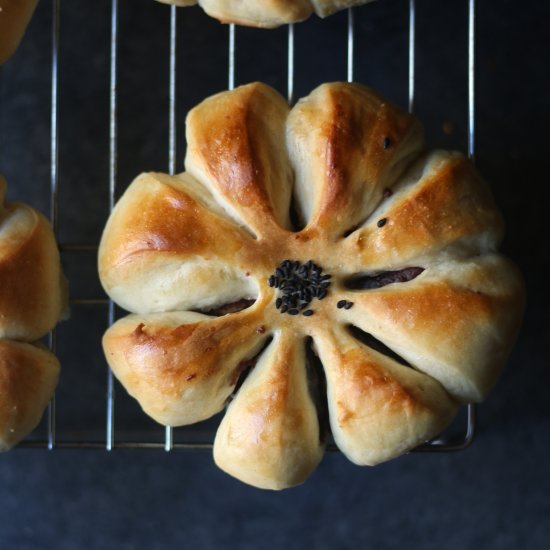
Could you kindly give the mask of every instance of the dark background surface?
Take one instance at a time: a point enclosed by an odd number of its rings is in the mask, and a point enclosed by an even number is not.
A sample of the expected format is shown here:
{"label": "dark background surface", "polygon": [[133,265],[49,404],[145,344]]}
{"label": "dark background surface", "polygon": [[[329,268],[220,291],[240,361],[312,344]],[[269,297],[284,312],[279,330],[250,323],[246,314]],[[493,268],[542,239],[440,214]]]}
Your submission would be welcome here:
{"label": "dark background surface", "polygon": [[[550,547],[550,417],[548,340],[550,333],[547,226],[547,191],[550,162],[549,9],[545,1],[477,1],[476,163],[490,184],[509,226],[503,250],[519,264],[527,280],[528,304],[522,332],[501,380],[479,412],[477,439],[469,450],[451,454],[411,454],[373,469],[353,467],[341,454],[330,453],[304,486],[281,493],[262,492],[239,483],[216,470],[209,452],[28,450],[18,448],[0,457],[0,548],[300,548],[541,549]],[[110,2],[61,2],[59,142],[60,242],[97,242],[108,212],[109,48]],[[168,48],[169,8],[149,0],[121,0],[119,48],[119,155],[117,184],[119,194],[139,171],[168,169]],[[0,70],[0,169],[10,184],[9,199],[24,200],[48,213],[50,206],[50,134],[51,0],[42,0],[18,53]],[[467,150],[467,0],[417,0],[416,114],[424,121],[430,146]],[[59,436],[84,437],[94,430],[100,439],[105,423],[106,368],[97,343],[107,320],[104,306],[79,306],[58,330],[63,372],[57,398]],[[356,10],[356,79],[375,87],[406,109],[408,93],[408,0],[383,0]],[[227,29],[195,8],[178,11],[178,167],[182,167],[184,151],[184,113],[202,98],[227,87]],[[322,21],[313,19],[296,27],[296,98],[308,93],[319,82],[346,79],[346,13]],[[286,28],[273,31],[237,29],[236,84],[262,79],[286,93]],[[62,257],[74,297],[101,296],[92,253],[71,253]],[[146,429],[160,442],[164,432],[146,419],[119,387],[116,402],[116,441]],[[44,438],[44,425],[33,435]]]}

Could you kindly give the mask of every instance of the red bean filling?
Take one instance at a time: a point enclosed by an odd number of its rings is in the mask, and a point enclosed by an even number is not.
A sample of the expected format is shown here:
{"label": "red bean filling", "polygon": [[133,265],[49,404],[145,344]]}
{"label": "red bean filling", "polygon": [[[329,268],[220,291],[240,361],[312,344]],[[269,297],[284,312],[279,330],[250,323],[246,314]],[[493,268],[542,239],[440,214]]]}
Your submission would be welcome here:
{"label": "red bean filling", "polygon": [[221,316],[226,315],[232,313],[236,313],[250,307],[255,303],[255,299],[247,299],[243,298],[234,302],[223,304],[210,309],[202,309],[198,312],[213,316]]}
{"label": "red bean filling", "polygon": [[407,282],[414,279],[424,271],[424,268],[420,267],[409,267],[396,271],[386,271],[375,275],[355,277],[346,283],[346,288],[357,290],[376,289],[395,283],[400,283]]}

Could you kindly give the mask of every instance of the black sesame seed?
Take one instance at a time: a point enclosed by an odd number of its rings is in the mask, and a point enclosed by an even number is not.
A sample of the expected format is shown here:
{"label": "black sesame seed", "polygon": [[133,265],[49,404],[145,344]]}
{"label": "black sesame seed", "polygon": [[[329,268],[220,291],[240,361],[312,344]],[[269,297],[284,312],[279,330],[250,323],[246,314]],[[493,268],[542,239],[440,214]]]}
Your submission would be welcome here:
{"label": "black sesame seed", "polygon": [[391,139],[389,137],[385,137],[383,141],[383,145],[384,149],[388,149],[391,145]]}
{"label": "black sesame seed", "polygon": [[385,188],[383,192],[383,197],[386,198],[391,197],[393,195],[393,191],[391,189],[387,188]]}
{"label": "black sesame seed", "polygon": [[377,222],[377,226],[380,228],[386,225],[387,219],[388,218],[382,218]]}
{"label": "black sesame seed", "polygon": [[345,305],[344,306],[345,309],[348,310],[355,304],[352,302],[347,301]]}
{"label": "black sesame seed", "polygon": [[305,316],[308,317],[312,315],[313,315],[314,311],[310,309],[309,309],[303,312],[304,317]]}
{"label": "black sesame seed", "polygon": [[323,269],[310,259],[304,264],[297,260],[286,259],[281,262],[272,275],[268,277],[269,286],[276,286],[280,290],[275,302],[276,307],[282,313],[288,313],[294,315],[307,310],[309,304],[314,298],[323,299],[327,296],[328,289],[331,285],[331,274],[323,274]]}
{"label": "black sesame seed", "polygon": [[341,309],[341,308],[345,307],[346,303],[347,303],[346,300],[341,300],[337,302],[337,308]]}

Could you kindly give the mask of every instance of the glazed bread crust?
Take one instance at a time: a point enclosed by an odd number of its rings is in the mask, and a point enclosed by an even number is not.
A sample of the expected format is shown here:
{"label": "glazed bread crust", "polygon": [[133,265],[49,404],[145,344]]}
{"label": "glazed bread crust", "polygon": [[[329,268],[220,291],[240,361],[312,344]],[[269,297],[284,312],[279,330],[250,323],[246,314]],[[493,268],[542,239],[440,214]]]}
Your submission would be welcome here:
{"label": "glazed bread crust", "polygon": [[59,364],[55,356],[35,343],[49,332],[67,313],[67,285],[61,270],[59,253],[51,227],[44,216],[28,206],[21,203],[5,204],[6,181],[0,175],[0,283],[2,290],[0,294],[0,449],[6,450],[21,440],[37,425],[44,409],[52,395],[57,382]]}
{"label": "glazed bread crust", "polygon": [[[266,85],[255,83],[207,99],[188,113],[186,172],[175,176],[151,173],[140,175],[121,198],[107,224],[99,250],[99,273],[107,294],[135,314],[118,321],[105,334],[103,344],[111,369],[146,412],[162,423],[175,426],[196,422],[217,413],[231,400],[214,442],[215,463],[232,475],[258,487],[278,489],[301,483],[318,463],[324,446],[323,402],[327,402],[330,427],[337,445],[354,463],[371,465],[393,458],[436,436],[452,419],[460,403],[483,400],[498,378],[518,331],[524,301],[523,282],[516,268],[497,252],[504,225],[489,190],[473,166],[460,153],[425,152],[420,123],[363,85],[336,83],[322,85],[290,109],[282,97]],[[286,258],[303,266],[310,260],[331,276],[324,299],[311,299],[309,315],[281,313],[281,292],[269,279]],[[248,309],[220,316],[207,313],[213,308],[244,299],[254,302]],[[322,367],[317,367],[307,350],[310,343]],[[244,370],[253,368],[241,386]]]}
{"label": "glazed bread crust", "polygon": [[20,43],[29,22],[36,7],[38,0],[0,0],[0,65],[4,63],[15,51]]}
{"label": "glazed bread crust", "polygon": [[343,9],[364,4],[372,0],[157,0],[163,3],[181,6],[189,6],[198,4],[211,16],[224,23],[233,23],[241,25],[268,28],[272,28],[287,24],[306,20],[313,12],[321,17],[325,17]]}

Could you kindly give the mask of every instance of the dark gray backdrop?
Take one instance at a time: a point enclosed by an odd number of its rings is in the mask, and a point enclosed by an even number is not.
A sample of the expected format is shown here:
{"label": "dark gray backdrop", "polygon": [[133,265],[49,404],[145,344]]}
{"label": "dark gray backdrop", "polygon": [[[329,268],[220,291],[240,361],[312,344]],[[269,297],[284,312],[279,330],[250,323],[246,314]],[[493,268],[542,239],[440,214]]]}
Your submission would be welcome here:
{"label": "dark gray backdrop", "polygon": [[[479,409],[478,438],[469,450],[454,454],[412,454],[370,470],[355,467],[339,454],[329,454],[305,486],[277,494],[251,489],[217,471],[208,452],[117,451],[53,451],[17,449],[0,457],[0,548],[303,548],[542,549],[550,546],[550,466],[549,359],[546,342],[550,334],[546,189],[550,169],[548,35],[549,8],[543,1],[477,1],[477,122],[476,159],[507,219],[508,232],[503,249],[521,266],[528,287],[528,305],[522,333],[499,385]],[[61,1],[59,157],[60,213],[59,234],[61,242],[97,242],[108,209],[109,38],[110,2]],[[120,0],[119,140],[118,193],[142,170],[166,170],[168,161],[168,8],[149,0]],[[10,182],[9,198],[24,200],[48,213],[49,207],[50,124],[51,0],[42,0],[19,52],[0,71],[0,170]],[[430,146],[466,150],[467,84],[467,0],[417,0],[417,78],[415,111],[425,123]],[[105,367],[97,340],[107,321],[104,306],[73,307],[72,319],[58,330],[63,374],[58,393],[58,430],[78,438],[83,430],[103,430],[105,422]],[[378,89],[403,107],[407,105],[408,0],[383,0],[356,10],[356,79]],[[194,8],[178,12],[178,168],[184,163],[184,113],[202,98],[227,87],[227,29]],[[296,98],[323,81],[346,79],[346,16],[345,12],[324,21],[314,19],[296,27]],[[237,29],[236,84],[261,79],[286,92],[286,28],[273,31]],[[64,263],[75,297],[93,297],[100,294],[92,253],[64,254]],[[117,440],[136,430],[153,430],[159,442],[163,435],[118,388],[116,416]],[[44,438],[44,425],[33,435]]]}

